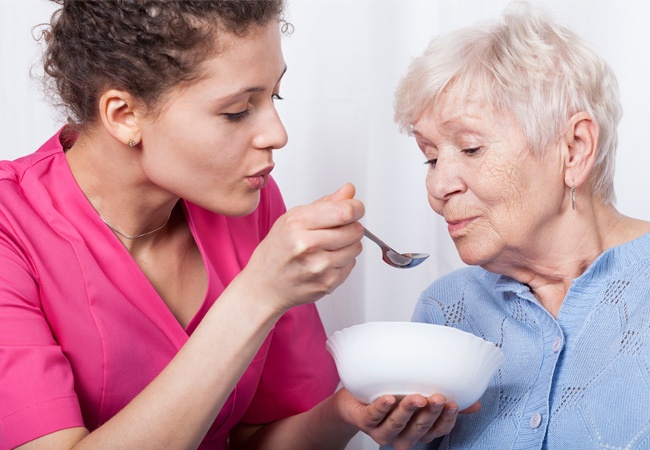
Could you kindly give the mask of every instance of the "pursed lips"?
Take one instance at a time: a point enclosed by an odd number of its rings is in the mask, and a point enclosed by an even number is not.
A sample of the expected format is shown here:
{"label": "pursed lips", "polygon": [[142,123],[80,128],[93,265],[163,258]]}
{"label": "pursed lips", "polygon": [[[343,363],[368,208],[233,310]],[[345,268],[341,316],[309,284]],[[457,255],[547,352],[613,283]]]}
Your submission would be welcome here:
{"label": "pursed lips", "polygon": [[246,177],[247,182],[248,182],[250,187],[255,190],[258,190],[264,187],[267,183],[269,178],[269,174],[271,173],[274,168],[274,165],[270,165],[265,168],[259,171],[252,175]]}

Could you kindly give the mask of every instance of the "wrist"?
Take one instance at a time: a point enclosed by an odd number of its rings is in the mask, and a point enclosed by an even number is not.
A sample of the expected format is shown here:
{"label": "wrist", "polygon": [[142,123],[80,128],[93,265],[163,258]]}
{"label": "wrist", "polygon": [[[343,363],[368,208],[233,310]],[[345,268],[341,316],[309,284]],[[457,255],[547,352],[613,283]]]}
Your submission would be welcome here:
{"label": "wrist", "polygon": [[274,324],[288,309],[284,304],[285,302],[275,290],[266,288],[263,284],[245,275],[245,269],[240,274],[232,280],[222,295],[227,293],[229,297],[236,299],[236,308],[242,311],[253,320],[261,322],[270,322]]}
{"label": "wrist", "polygon": [[356,400],[345,388],[341,388],[330,397],[333,413],[336,417],[334,420],[338,421],[341,430],[346,430],[355,434],[360,430],[360,426],[357,420],[355,420],[355,411],[366,406]]}

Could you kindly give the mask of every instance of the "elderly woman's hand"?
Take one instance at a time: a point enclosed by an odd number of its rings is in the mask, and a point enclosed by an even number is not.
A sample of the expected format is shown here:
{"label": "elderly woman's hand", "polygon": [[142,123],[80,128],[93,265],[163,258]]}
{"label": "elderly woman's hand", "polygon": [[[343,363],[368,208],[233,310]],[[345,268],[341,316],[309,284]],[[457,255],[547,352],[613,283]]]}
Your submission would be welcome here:
{"label": "elderly woman's hand", "polygon": [[[437,393],[427,398],[418,394],[407,395],[400,399],[390,395],[385,395],[368,405],[358,401],[345,389],[342,389],[335,394],[339,399],[344,417],[372,438],[381,445],[391,445],[397,450],[408,450],[418,443],[428,443],[441,436],[448,434],[455,424],[459,412],[455,403],[451,402],[447,403],[445,397]],[[473,413],[480,410],[481,404],[477,402],[460,413]]]}

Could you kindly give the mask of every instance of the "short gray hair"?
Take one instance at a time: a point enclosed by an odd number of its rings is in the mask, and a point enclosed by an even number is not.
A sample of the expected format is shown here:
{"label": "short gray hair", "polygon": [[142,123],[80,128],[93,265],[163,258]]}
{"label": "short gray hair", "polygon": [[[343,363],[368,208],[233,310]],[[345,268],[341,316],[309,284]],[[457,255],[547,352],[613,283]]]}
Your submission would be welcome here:
{"label": "short gray hair", "polygon": [[395,95],[395,120],[403,132],[410,133],[412,125],[421,114],[438,100],[442,94],[451,88],[464,92],[475,89],[482,98],[500,110],[510,112],[521,126],[528,143],[535,153],[547,149],[563,135],[568,119],[578,112],[587,111],[600,128],[596,160],[591,176],[593,192],[606,203],[614,203],[615,197],[613,182],[616,150],[618,142],[617,130],[622,114],[617,80],[610,66],[589,44],[570,30],[556,23],[548,13],[523,2],[514,2],[508,6],[500,20],[463,28],[434,38],[423,54],[413,61],[398,86]]}

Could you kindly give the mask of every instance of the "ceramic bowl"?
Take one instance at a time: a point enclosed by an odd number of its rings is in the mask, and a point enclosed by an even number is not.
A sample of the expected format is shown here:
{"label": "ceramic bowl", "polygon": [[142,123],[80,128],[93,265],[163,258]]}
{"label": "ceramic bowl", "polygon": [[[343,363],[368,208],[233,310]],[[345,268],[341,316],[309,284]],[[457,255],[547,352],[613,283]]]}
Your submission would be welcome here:
{"label": "ceramic bowl", "polygon": [[505,358],[501,350],[492,343],[467,332],[446,326],[409,322],[368,322],[334,332],[327,342],[327,348],[334,358],[342,383],[353,396],[365,403],[371,403],[382,395],[389,394],[398,396],[418,393],[427,397],[436,393],[444,395],[448,401],[455,401],[461,410],[475,403],[484,393],[492,376],[504,364]]}

